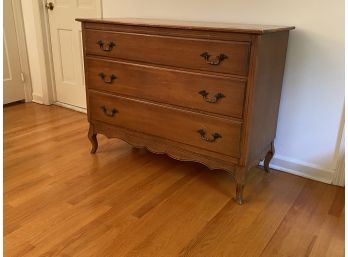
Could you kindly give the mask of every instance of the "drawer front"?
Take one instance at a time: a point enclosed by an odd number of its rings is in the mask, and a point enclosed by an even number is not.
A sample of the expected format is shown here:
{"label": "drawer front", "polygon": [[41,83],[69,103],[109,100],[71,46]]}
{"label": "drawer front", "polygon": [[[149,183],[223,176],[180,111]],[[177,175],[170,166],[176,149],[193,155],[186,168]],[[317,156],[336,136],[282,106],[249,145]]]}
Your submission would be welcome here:
{"label": "drawer front", "polygon": [[248,71],[249,54],[250,44],[246,42],[238,42],[211,40],[189,39],[172,37],[111,32],[107,32],[90,30],[85,30],[85,46],[87,54],[91,54],[149,63],[178,67],[208,71],[246,76]]}
{"label": "drawer front", "polygon": [[131,96],[191,108],[219,114],[242,118],[245,92],[245,80],[241,80],[218,76],[187,72],[134,64],[113,61],[99,60],[92,58],[86,58],[87,81],[88,88]]}
{"label": "drawer front", "polygon": [[178,142],[188,144],[197,147],[238,158],[240,155],[240,143],[241,123],[235,121],[168,107],[157,104],[148,103],[144,101],[109,95],[89,90],[89,115],[90,119],[100,121],[139,132],[164,138]]}

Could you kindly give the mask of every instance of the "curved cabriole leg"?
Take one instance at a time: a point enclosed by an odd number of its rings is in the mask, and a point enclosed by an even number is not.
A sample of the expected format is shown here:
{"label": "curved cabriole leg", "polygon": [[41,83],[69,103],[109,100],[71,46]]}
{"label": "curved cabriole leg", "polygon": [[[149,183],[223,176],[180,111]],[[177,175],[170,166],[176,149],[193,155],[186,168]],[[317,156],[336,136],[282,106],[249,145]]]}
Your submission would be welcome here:
{"label": "curved cabriole leg", "polygon": [[94,130],[94,128],[92,124],[91,123],[89,129],[88,133],[88,137],[90,141],[92,146],[91,153],[94,154],[97,150],[98,147],[97,134]]}
{"label": "curved cabriole leg", "polygon": [[267,153],[264,160],[264,169],[266,172],[270,172],[270,170],[269,166],[270,162],[273,157],[275,152],[274,143],[272,140],[271,147],[271,148]]}
{"label": "curved cabriole leg", "polygon": [[243,195],[244,185],[239,183],[237,183],[236,188],[236,194],[235,201],[240,205],[242,205],[244,202]]}
{"label": "curved cabriole leg", "polygon": [[246,182],[246,176],[247,168],[245,167],[236,167],[235,173],[236,187],[236,195],[234,199],[239,205],[242,205],[244,202],[243,194],[245,182]]}

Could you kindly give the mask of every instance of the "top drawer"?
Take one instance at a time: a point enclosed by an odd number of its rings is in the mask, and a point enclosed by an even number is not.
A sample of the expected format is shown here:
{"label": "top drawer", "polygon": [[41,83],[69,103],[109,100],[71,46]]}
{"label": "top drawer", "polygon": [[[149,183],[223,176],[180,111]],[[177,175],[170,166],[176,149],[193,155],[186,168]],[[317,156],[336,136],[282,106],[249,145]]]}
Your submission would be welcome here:
{"label": "top drawer", "polygon": [[248,72],[250,43],[246,42],[239,42],[212,40],[206,40],[187,38],[182,38],[163,36],[125,33],[91,30],[85,30],[85,45],[86,53],[90,54],[116,58],[150,63],[206,71],[246,76]]}

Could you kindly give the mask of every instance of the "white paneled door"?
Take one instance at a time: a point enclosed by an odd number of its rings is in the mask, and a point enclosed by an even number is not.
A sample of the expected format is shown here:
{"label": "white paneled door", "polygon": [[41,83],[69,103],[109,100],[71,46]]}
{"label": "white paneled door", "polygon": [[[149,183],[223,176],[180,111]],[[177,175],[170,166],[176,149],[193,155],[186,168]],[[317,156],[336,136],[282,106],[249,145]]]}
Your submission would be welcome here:
{"label": "white paneled door", "polygon": [[5,104],[25,99],[24,84],[22,76],[19,52],[18,41],[16,30],[13,8],[12,4],[12,0],[4,0],[4,24],[3,47],[3,90],[4,104]]}
{"label": "white paneled door", "polygon": [[56,89],[56,97],[58,102],[78,107],[86,108],[85,84],[84,82],[83,59],[82,42],[81,27],[80,23],[75,21],[76,18],[96,18],[101,17],[101,0],[56,0],[54,1],[47,1],[46,5],[46,9],[48,13],[49,21],[52,50]]}

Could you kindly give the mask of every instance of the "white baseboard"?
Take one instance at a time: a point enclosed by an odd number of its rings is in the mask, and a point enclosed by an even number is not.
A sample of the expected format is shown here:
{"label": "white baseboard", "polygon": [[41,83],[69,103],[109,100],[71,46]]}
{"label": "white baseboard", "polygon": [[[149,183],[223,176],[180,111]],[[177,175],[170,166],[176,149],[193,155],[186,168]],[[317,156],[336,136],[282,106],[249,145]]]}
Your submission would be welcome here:
{"label": "white baseboard", "polygon": [[298,161],[290,160],[287,158],[283,158],[279,156],[275,156],[272,160],[270,164],[271,168],[289,173],[303,177],[330,184],[332,184],[335,172],[336,171],[323,168],[321,168],[315,165],[313,165]]}
{"label": "white baseboard", "polygon": [[71,105],[64,103],[58,102],[53,103],[58,106],[59,106],[70,109],[80,112],[85,113],[87,113],[87,109],[85,108],[83,108]]}
{"label": "white baseboard", "polygon": [[43,97],[39,95],[33,94],[32,95],[32,102],[34,102],[40,104],[44,104],[43,99]]}

